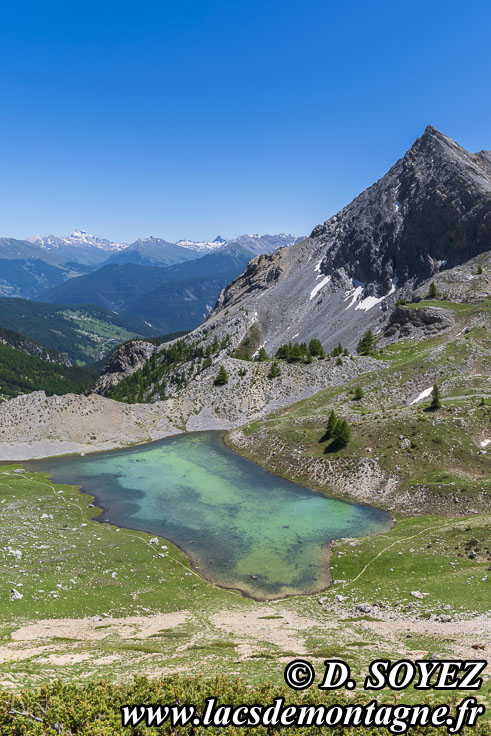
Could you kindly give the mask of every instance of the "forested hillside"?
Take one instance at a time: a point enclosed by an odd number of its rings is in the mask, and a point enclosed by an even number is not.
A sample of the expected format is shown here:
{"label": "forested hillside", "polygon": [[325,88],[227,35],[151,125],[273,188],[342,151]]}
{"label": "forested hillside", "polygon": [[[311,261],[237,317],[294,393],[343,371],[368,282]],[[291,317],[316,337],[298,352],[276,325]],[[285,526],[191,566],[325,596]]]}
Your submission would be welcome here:
{"label": "forested hillside", "polygon": [[0,342],[0,400],[43,389],[47,395],[84,392],[97,379],[97,371],[88,367],[71,367],[48,361],[26,353]]}
{"label": "forested hillside", "polygon": [[92,273],[73,279],[45,292],[42,298],[53,304],[97,304],[107,309],[119,312],[145,322],[149,331],[168,332],[194,329],[204,320],[215,304],[221,290],[244,271],[253,254],[241,245],[232,244],[218,251],[194,260],[166,267],[142,265],[128,263],[107,265]]}
{"label": "forested hillside", "polygon": [[142,320],[120,315],[95,305],[83,305],[61,306],[14,298],[0,298],[0,327],[11,329],[66,356],[74,363],[85,364],[104,359],[114,347],[132,338],[156,334]]}

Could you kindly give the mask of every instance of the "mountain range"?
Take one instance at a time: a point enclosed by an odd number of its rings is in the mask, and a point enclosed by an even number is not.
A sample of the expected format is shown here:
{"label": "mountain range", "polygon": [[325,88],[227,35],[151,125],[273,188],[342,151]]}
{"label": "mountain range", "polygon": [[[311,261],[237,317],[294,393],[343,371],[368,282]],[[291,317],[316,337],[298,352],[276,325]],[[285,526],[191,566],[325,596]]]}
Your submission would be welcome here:
{"label": "mountain range", "polygon": [[94,304],[143,321],[155,334],[192,329],[201,323],[211,311],[222,288],[244,271],[251,258],[251,252],[239,244],[230,244],[199,258],[166,267],[132,264],[110,263],[91,273],[65,282],[41,293],[40,298],[46,302],[62,305],[69,305],[85,303]]}
{"label": "mountain range", "polygon": [[[185,339],[189,342],[229,341],[227,353],[255,355],[261,346],[272,356],[285,342],[300,343],[319,338],[327,352],[341,344],[350,351],[355,350],[361,336],[369,329],[379,336],[389,327],[395,335],[397,319],[416,319],[414,314],[405,315],[395,312],[397,304],[420,300],[429,293],[432,279],[438,283],[432,290],[440,289],[455,301],[480,301],[489,289],[488,279],[476,257],[489,256],[491,241],[491,152],[471,154],[430,125],[400,160],[380,179],[329,220],[313,229],[310,236],[270,255],[260,255],[251,260],[244,272],[221,292],[217,304],[204,323]],[[100,390],[107,392],[120,379],[109,365],[107,382],[104,375],[99,383]],[[423,326],[439,319],[433,313],[417,316]],[[120,350],[131,354],[131,343]],[[150,384],[148,396],[155,396],[154,387]],[[158,365],[158,349],[152,361]],[[160,381],[163,372],[157,368]]]}
{"label": "mountain range", "polygon": [[[227,356],[255,356],[260,347],[273,356],[281,345],[319,339],[327,352],[340,345],[353,352],[361,336],[370,328],[380,340],[429,329],[446,329],[452,320],[436,311],[406,312],[403,304],[422,300],[431,290],[455,301],[483,301],[489,289],[482,257],[489,258],[491,235],[491,152],[469,153],[431,125],[387,174],[302,240],[290,235],[245,235],[230,241],[219,236],[213,241],[172,243],[152,236],[126,244],[94,237],[81,230],[63,238],[0,239],[0,252],[5,298],[0,299],[0,327],[12,329],[79,364],[101,360],[117,347],[96,389],[105,393],[151,358],[159,385],[167,370],[159,366],[160,341],[144,342],[148,337],[193,330],[183,341],[186,345],[213,345],[212,363]],[[158,399],[151,372],[147,374],[148,398]],[[180,359],[182,371],[193,373],[195,363]],[[170,391],[186,390],[179,381]],[[25,292],[29,300],[18,298]]]}
{"label": "mountain range", "polygon": [[141,336],[158,336],[164,333],[187,331],[199,325],[211,311],[221,290],[245,269],[250,259],[259,253],[270,253],[281,246],[289,246],[298,239],[292,235],[244,235],[229,241],[218,235],[213,241],[198,242],[187,240],[172,243],[156,237],[142,238],[129,245],[93,236],[82,230],[76,230],[69,236],[58,237],[53,235],[22,240],[0,237],[0,298],[0,326],[11,327],[34,339],[43,339],[47,347],[57,350],[78,363],[97,361],[105,357],[118,342]]}

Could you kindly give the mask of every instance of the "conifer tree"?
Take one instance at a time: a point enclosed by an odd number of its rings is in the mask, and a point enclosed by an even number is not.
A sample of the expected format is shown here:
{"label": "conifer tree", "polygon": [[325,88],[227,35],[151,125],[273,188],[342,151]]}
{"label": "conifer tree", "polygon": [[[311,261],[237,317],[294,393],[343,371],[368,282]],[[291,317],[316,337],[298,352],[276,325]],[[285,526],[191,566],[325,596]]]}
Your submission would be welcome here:
{"label": "conifer tree", "polygon": [[309,350],[312,357],[325,358],[325,352],[323,347],[321,343],[318,339],[312,339],[309,344]]}
{"label": "conifer tree", "polygon": [[336,428],[334,438],[337,448],[343,448],[347,446],[351,438],[351,432],[350,428],[346,419],[342,419],[338,421]]}
{"label": "conifer tree", "polygon": [[441,405],[440,390],[437,384],[436,383],[433,387],[432,394],[432,401],[430,407],[430,409],[434,411],[440,409]]}
{"label": "conifer tree", "polygon": [[429,289],[429,297],[433,299],[437,297],[438,293],[436,285],[434,282],[431,282]]}
{"label": "conifer tree", "polygon": [[219,370],[219,371],[215,380],[215,384],[218,385],[224,385],[228,383],[228,375],[226,370],[224,366],[222,365]]}
{"label": "conifer tree", "polygon": [[356,400],[360,400],[364,397],[364,393],[362,388],[360,387],[362,386],[357,386],[355,389],[354,395],[354,399]]}
{"label": "conifer tree", "polygon": [[372,355],[376,348],[377,340],[371,329],[367,330],[358,343],[357,349],[358,354],[363,355]]}
{"label": "conifer tree", "polygon": [[268,376],[269,378],[273,378],[277,377],[281,375],[281,369],[277,361],[275,360],[274,360],[271,365],[270,372],[269,370]]}
{"label": "conifer tree", "polygon": [[338,419],[333,409],[329,415],[326,433],[327,437],[332,439],[335,435],[336,428],[338,423]]}

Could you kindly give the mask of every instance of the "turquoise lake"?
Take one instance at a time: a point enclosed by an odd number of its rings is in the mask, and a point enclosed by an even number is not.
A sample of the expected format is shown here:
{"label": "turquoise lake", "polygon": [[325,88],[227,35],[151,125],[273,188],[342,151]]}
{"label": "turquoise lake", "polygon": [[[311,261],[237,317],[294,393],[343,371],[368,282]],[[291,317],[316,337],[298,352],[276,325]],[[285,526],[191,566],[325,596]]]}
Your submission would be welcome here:
{"label": "turquoise lake", "polygon": [[156,442],[127,449],[57,459],[53,458],[27,463],[30,469],[47,472],[55,482],[80,485],[83,491],[92,494],[103,511],[99,520],[161,536],[177,545],[188,554],[195,568],[218,585],[237,589],[258,599],[267,599],[302,592],[313,592],[325,588],[329,582],[328,543],[336,538],[363,536],[390,529],[392,522],[390,515],[379,509],[329,498],[276,476],[226,448],[221,432],[200,432],[179,435]]}

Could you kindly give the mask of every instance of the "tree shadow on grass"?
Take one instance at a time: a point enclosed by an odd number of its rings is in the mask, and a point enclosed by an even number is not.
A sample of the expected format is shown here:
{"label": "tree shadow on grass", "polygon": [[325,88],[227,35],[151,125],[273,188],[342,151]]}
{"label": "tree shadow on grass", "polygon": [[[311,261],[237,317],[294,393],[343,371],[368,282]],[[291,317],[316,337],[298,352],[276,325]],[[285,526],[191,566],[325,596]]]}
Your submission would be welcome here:
{"label": "tree shadow on grass", "polygon": [[324,454],[328,454],[336,452],[345,447],[345,444],[337,438],[335,438],[325,447],[324,452]]}

